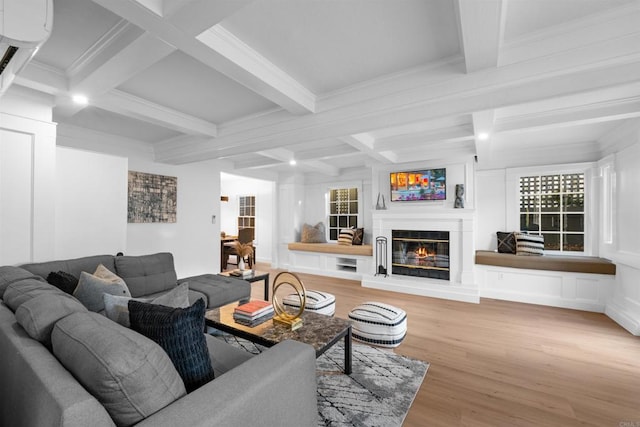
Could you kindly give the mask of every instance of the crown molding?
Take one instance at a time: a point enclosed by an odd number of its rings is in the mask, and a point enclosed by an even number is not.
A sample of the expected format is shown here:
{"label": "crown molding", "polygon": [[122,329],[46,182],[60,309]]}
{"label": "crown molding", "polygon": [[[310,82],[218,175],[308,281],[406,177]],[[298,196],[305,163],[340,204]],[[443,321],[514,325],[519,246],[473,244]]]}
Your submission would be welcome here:
{"label": "crown molding", "polygon": [[127,44],[142,34],[142,32],[139,28],[125,20],[121,20],[84,52],[67,68],[66,73],[69,78],[73,78],[92,66],[100,56],[107,55],[111,47],[117,44],[123,43]]}

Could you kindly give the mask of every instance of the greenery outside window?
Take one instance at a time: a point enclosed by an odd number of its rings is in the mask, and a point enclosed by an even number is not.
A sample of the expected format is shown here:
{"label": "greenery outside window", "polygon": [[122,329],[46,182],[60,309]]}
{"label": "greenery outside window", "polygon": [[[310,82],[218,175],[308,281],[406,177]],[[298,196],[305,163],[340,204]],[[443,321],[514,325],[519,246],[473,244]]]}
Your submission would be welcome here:
{"label": "greenery outside window", "polygon": [[343,228],[358,227],[359,206],[358,195],[358,188],[337,188],[329,190],[329,219],[328,224],[329,236],[329,240],[338,240],[339,231]]}
{"label": "greenery outside window", "polygon": [[521,176],[519,180],[519,202],[520,230],[543,235],[545,242],[545,250],[565,252],[585,252],[585,173],[569,173],[565,174],[535,175]]}

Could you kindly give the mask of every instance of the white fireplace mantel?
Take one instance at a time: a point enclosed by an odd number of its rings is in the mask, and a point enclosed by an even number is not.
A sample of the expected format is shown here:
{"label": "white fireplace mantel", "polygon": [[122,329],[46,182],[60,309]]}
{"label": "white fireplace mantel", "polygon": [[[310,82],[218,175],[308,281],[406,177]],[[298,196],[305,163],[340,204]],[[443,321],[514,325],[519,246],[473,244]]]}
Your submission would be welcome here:
{"label": "white fireplace mantel", "polygon": [[[373,227],[374,252],[379,249],[375,241],[378,236],[387,238],[386,261],[388,276],[374,274],[378,269],[378,265],[374,265],[374,271],[362,278],[362,286],[399,292],[478,303],[479,299],[479,289],[474,277],[474,247],[476,215],[473,209],[419,209],[415,208],[410,211],[386,210],[373,211]],[[391,230],[449,231],[450,275],[450,280],[444,280],[393,275],[391,265]],[[374,254],[374,260],[381,262],[380,254]]]}

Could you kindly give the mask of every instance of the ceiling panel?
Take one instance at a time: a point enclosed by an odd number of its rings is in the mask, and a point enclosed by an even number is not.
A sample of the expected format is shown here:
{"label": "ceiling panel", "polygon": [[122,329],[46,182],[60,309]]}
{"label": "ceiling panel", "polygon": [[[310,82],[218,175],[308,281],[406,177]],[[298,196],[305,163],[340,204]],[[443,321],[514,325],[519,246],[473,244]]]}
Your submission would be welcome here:
{"label": "ceiling panel", "polygon": [[155,103],[172,108],[214,123],[221,123],[274,108],[274,104],[233,81],[216,71],[180,51],[177,51],[120,85],[119,89],[139,97],[147,99]]}
{"label": "ceiling panel", "polygon": [[376,0],[320,1],[280,0],[254,2],[222,22],[223,26],[316,94],[328,92],[364,81],[428,63],[461,52],[453,2],[448,0]]}
{"label": "ceiling panel", "polygon": [[504,33],[505,43],[524,35],[558,25],[565,25],[570,21],[627,4],[632,3],[637,0],[567,0],[563,1],[555,0],[511,0],[507,2],[507,15]]}
{"label": "ceiling panel", "polygon": [[38,52],[37,57],[38,61],[65,71],[82,55],[87,51],[102,37],[122,19],[90,1],[82,0],[54,0],[54,23],[51,36]]}

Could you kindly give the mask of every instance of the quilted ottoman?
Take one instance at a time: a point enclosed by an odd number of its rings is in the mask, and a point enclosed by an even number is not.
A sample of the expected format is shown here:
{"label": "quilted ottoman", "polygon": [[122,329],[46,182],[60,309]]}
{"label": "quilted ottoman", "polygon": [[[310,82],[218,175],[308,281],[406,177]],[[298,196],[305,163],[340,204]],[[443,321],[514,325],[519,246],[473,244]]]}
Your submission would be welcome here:
{"label": "quilted ottoman", "polygon": [[357,340],[370,344],[385,347],[397,347],[403,340],[407,331],[407,319],[406,312],[403,310],[385,303],[375,302],[365,302],[352,309],[347,317],[352,321],[352,337]]}
{"label": "quilted ottoman", "polygon": [[[335,313],[335,296],[329,293],[312,290],[306,290],[306,298],[305,311],[308,311],[320,314],[331,316]],[[297,294],[288,294],[283,300],[283,304],[296,310],[299,310],[300,305],[300,301]]]}

